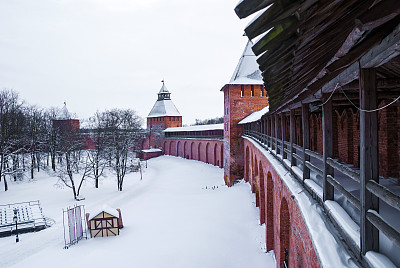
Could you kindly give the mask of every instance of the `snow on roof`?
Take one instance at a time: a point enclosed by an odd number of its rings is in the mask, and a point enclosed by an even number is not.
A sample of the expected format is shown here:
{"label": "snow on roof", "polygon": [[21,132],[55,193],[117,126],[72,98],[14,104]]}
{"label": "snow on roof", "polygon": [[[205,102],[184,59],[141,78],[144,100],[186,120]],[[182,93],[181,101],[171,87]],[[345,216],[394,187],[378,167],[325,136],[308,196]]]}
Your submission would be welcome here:
{"label": "snow on roof", "polygon": [[162,150],[161,149],[151,148],[152,149],[148,149],[140,150],[145,153],[156,152],[161,152]]}
{"label": "snow on roof", "polygon": [[109,214],[118,218],[119,218],[119,212],[115,209],[106,204],[103,204],[102,208],[94,211],[91,213],[90,214],[89,221],[104,211],[105,212]]}
{"label": "snow on roof", "polygon": [[176,107],[172,101],[173,100],[167,99],[163,99],[165,100],[157,100],[152,109],[147,117],[151,117],[170,116],[181,116],[181,115]]}
{"label": "snow on roof", "polygon": [[57,117],[56,115],[57,120],[67,120],[71,119],[70,113],[69,112],[66,106],[66,104],[64,101],[64,105],[63,107],[57,115]]}
{"label": "snow on roof", "polygon": [[246,46],[237,66],[229,83],[227,84],[263,84],[261,72],[259,69],[258,63],[256,61],[256,57],[251,48],[253,44],[251,40],[249,40]]}
{"label": "snow on roof", "polygon": [[223,130],[224,128],[224,124],[222,123],[220,124],[201,125],[190,126],[186,127],[173,127],[165,129],[164,132],[178,132],[193,131],[197,131],[216,130]]}
{"label": "snow on roof", "polygon": [[245,118],[241,120],[238,124],[242,124],[251,123],[260,120],[263,115],[266,114],[269,110],[269,106],[267,106],[262,109],[251,114]]}

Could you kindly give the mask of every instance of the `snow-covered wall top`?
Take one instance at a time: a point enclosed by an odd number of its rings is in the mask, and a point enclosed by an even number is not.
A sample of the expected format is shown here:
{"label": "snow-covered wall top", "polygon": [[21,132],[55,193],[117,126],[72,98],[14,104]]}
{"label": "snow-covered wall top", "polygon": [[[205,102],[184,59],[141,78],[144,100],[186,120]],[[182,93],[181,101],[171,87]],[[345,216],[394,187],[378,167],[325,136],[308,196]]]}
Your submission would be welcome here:
{"label": "snow-covered wall top", "polygon": [[256,61],[256,57],[251,48],[253,43],[249,40],[246,46],[237,66],[229,83],[227,84],[263,84],[261,72],[258,65]]}
{"label": "snow-covered wall top", "polygon": [[167,99],[163,99],[165,100],[157,100],[152,109],[147,117],[151,117],[170,116],[181,116],[181,115],[176,107],[172,101],[173,100]]}
{"label": "snow-covered wall top", "polygon": [[224,128],[224,124],[222,123],[220,124],[201,125],[190,126],[186,127],[174,127],[165,129],[164,132],[179,132],[194,131],[198,131],[217,130],[223,130]]}
{"label": "snow-covered wall top", "polygon": [[242,124],[251,123],[260,120],[263,115],[266,114],[269,110],[269,106],[267,106],[262,109],[251,114],[245,118],[241,120],[238,124]]}
{"label": "snow-covered wall top", "polygon": [[152,149],[148,149],[140,150],[145,153],[157,152],[161,152],[162,150],[161,149],[151,148]]}

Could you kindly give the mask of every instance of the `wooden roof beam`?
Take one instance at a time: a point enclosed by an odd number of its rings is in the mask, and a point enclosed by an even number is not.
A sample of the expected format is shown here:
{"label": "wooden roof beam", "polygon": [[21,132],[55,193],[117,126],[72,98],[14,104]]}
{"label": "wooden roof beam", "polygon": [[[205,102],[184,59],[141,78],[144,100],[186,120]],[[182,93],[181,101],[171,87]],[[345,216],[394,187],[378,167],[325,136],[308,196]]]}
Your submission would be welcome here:
{"label": "wooden roof beam", "polygon": [[293,36],[279,44],[276,41],[276,45],[279,46],[273,53],[269,53],[269,49],[262,55],[257,59],[257,63],[259,64],[260,70],[264,70],[271,62],[274,62],[279,60],[283,57],[284,57],[288,54],[292,54],[293,57],[294,55],[294,48],[297,41],[297,36],[295,33]]}
{"label": "wooden roof beam", "polygon": [[295,32],[296,32],[298,25],[298,20],[294,16],[290,16],[277,25],[257,42],[253,45],[252,49],[256,56],[260,55],[261,54],[265,51],[266,51],[267,46],[272,42],[272,40],[276,39],[275,42],[282,42],[290,37]]}
{"label": "wooden roof beam", "polygon": [[258,17],[250,24],[245,28],[245,32],[249,39],[252,39],[256,37],[279,24],[280,22],[293,15],[296,11],[301,5],[300,1],[295,1],[285,4],[286,1],[276,0],[273,5]]}
{"label": "wooden roof beam", "polygon": [[274,2],[274,0],[244,0],[238,4],[235,8],[234,10],[238,17],[241,19],[245,18],[254,13],[266,7]]}

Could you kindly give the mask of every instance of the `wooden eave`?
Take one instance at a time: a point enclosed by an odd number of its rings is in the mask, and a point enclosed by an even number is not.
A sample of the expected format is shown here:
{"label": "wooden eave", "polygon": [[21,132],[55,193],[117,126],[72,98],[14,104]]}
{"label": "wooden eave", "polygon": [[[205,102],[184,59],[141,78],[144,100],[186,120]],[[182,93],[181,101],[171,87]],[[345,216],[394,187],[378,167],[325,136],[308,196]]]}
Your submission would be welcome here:
{"label": "wooden eave", "polygon": [[[269,98],[271,112],[288,105],[293,106],[293,101],[301,101],[305,99],[314,100],[324,92],[328,92],[334,89],[336,83],[340,80],[341,87],[355,80],[358,76],[353,65],[364,58],[364,67],[379,67],[378,73],[391,78],[399,77],[400,71],[399,61],[388,63],[391,58],[395,58],[400,52],[394,45],[399,39],[398,31],[400,20],[400,4],[399,0],[365,1],[360,0],[322,1],[315,0],[295,1],[267,1],[245,0],[238,5],[236,13],[248,10],[242,14],[250,15],[251,5],[266,3],[273,4],[253,21],[245,30],[247,35],[251,38],[273,28],[266,34],[252,47],[256,55],[261,55],[258,60]],[[385,40],[392,44],[388,53],[382,44]],[[371,51],[379,46],[380,56],[371,55]],[[346,79],[342,78],[347,75]]]}

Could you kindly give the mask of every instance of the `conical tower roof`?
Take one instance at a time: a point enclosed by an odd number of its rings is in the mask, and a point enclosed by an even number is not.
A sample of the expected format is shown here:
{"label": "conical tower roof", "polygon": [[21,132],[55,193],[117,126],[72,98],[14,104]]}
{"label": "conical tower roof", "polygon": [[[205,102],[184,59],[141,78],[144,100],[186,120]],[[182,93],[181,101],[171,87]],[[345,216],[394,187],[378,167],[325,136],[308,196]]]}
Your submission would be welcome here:
{"label": "conical tower roof", "polygon": [[251,48],[253,44],[251,40],[249,40],[246,46],[237,66],[229,83],[227,84],[263,84],[261,72],[259,69],[258,63],[256,61],[257,58],[253,52]]}
{"label": "conical tower roof", "polygon": [[57,120],[67,120],[71,119],[70,113],[69,112],[66,106],[66,102],[64,102],[64,106],[63,107],[57,115],[57,117],[56,115]]}
{"label": "conical tower roof", "polygon": [[169,92],[165,85],[164,81],[162,81],[163,83],[162,87],[159,92],[159,94],[164,93],[169,93]]}
{"label": "conical tower roof", "polygon": [[147,117],[153,117],[172,116],[181,116],[181,115],[176,107],[170,98],[170,94],[171,94],[166,87],[164,81],[162,81],[163,83],[162,87],[159,92],[158,95],[158,99]]}

